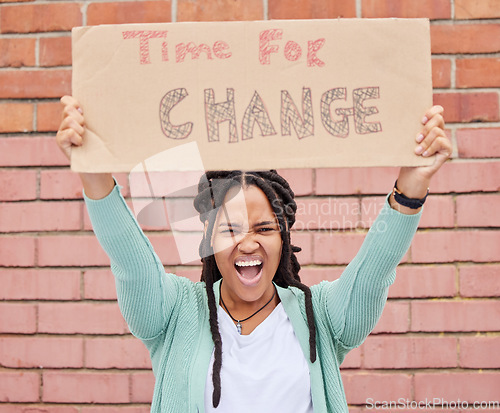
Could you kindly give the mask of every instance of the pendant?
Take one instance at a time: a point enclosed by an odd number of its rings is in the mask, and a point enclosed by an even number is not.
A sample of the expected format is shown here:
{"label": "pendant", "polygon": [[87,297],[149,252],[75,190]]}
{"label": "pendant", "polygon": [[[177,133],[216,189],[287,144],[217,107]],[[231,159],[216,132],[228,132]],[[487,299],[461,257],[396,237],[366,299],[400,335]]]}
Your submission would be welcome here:
{"label": "pendant", "polygon": [[238,333],[241,335],[242,334],[241,331],[242,330],[240,321],[238,320],[236,325]]}

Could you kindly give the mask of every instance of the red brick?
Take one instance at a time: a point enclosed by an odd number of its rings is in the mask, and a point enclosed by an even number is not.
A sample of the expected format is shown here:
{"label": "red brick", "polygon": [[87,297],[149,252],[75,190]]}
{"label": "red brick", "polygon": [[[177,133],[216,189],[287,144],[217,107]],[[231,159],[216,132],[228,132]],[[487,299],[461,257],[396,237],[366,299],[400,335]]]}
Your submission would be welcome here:
{"label": "red brick", "polygon": [[35,238],[20,236],[2,236],[0,239],[0,266],[29,267],[35,265]]}
{"label": "red brick", "polygon": [[195,2],[188,0],[178,0],[177,21],[214,21],[237,20],[261,20],[264,18],[263,9],[263,3],[258,0],[222,0],[214,2]]}
{"label": "red brick", "polygon": [[411,331],[434,331],[439,332],[444,331],[448,332],[459,331],[496,331],[500,330],[500,301],[485,300],[446,301],[415,301],[411,303]]}
{"label": "red brick", "polygon": [[500,261],[500,232],[475,230],[469,230],[467,231],[445,231],[419,232],[416,234],[411,247],[411,253],[412,261],[418,263],[432,263],[462,261],[484,262],[495,261]]}
{"label": "red brick", "polygon": [[151,365],[148,351],[142,342],[136,338],[132,337],[122,337],[116,338],[89,338],[85,340],[85,364],[86,368],[105,369],[111,368],[126,369],[151,369]]}
{"label": "red brick", "polygon": [[390,167],[374,167],[370,168],[326,168],[316,170],[316,177],[315,186],[317,195],[343,195],[366,194],[387,194],[392,190],[395,181],[398,175],[398,168]]}
{"label": "red brick", "polygon": [[318,1],[310,0],[306,1],[296,0],[290,0],[286,1],[278,0],[269,0],[269,10],[268,14],[270,19],[322,19],[320,18],[356,17],[356,2],[353,0],[347,0],[340,2],[334,2],[323,0]]}
{"label": "red brick", "polygon": [[81,226],[81,204],[77,202],[52,202],[18,202],[0,203],[0,232],[22,232],[45,231],[62,231],[79,230]]}
{"label": "red brick", "polygon": [[37,196],[37,175],[36,171],[28,170],[0,170],[0,188],[3,188],[0,192],[0,201],[34,200]]}
{"label": "red brick", "polygon": [[61,104],[58,102],[38,102],[37,105],[37,119],[36,130],[40,132],[56,132],[59,128],[61,120],[62,108]]}
{"label": "red brick", "polygon": [[0,334],[8,333],[31,334],[35,333],[37,328],[36,311],[37,313],[36,306],[32,304],[6,303],[0,303]]}
{"label": "red brick", "polygon": [[448,59],[432,59],[432,84],[434,88],[451,88],[451,61]]}
{"label": "red brick", "polygon": [[79,176],[75,173],[68,169],[62,170],[42,170],[40,174],[40,199],[82,199],[82,185]]}
{"label": "red brick", "polygon": [[62,66],[69,66],[72,64],[71,43],[71,39],[70,35],[65,37],[59,37],[41,38],[39,41],[39,63],[41,67]]}
{"label": "red brick", "polygon": [[341,365],[341,369],[358,369],[361,367],[362,359],[362,354],[363,350],[362,347],[359,347],[354,349],[349,352],[344,360]]}
{"label": "red brick", "polygon": [[40,375],[37,373],[20,371],[20,372],[3,371],[0,375],[0,402],[37,402],[39,398]]}
{"label": "red brick", "polygon": [[424,0],[416,2],[411,0],[362,0],[362,17],[379,18],[393,17],[406,18],[411,18],[426,17],[432,19],[449,19],[451,16],[451,6],[449,0]]}
{"label": "red brick", "polygon": [[42,4],[12,5],[4,6],[0,15],[0,33],[29,33],[38,32],[69,31],[73,26],[82,26],[82,20],[81,5],[77,3],[63,3],[59,2],[56,4]]}
{"label": "red brick", "polygon": [[39,238],[38,253],[38,266],[45,266],[109,266],[109,259],[100,246],[95,236],[89,235],[83,235],[63,236],[51,235]]}
{"label": "red brick", "polygon": [[456,200],[457,220],[457,225],[461,227],[500,227],[500,194],[485,194],[483,195],[464,195],[458,196]]}
{"label": "red brick", "polygon": [[500,128],[470,128],[466,129],[458,129],[456,133],[456,137],[458,149],[458,154],[460,158],[496,158],[500,157]]}
{"label": "red brick", "polygon": [[36,39],[32,38],[4,38],[0,40],[0,67],[10,67],[35,66],[35,49]]}
{"label": "red brick", "polygon": [[43,137],[31,136],[29,137],[18,137],[0,138],[0,166],[9,166],[13,167],[20,166],[50,166],[54,165],[58,166],[70,164],[62,152],[56,147],[55,137]]}
{"label": "red brick", "polygon": [[277,171],[281,176],[287,180],[296,197],[309,195],[313,194],[313,185],[314,177],[313,179],[314,169],[281,169]]}
{"label": "red brick", "polygon": [[463,297],[500,297],[500,265],[496,264],[492,264],[490,265],[459,265],[460,293]]}
{"label": "red brick", "polygon": [[348,404],[362,404],[385,400],[394,400],[411,398],[412,377],[408,374],[394,373],[348,372],[343,371],[342,376]]}
{"label": "red brick", "polygon": [[33,123],[34,105],[30,103],[2,103],[0,106],[0,133],[17,132],[28,132],[33,130]]}
{"label": "red brick", "polygon": [[57,98],[71,93],[71,70],[67,69],[58,69],[56,70],[9,70],[0,72],[0,84],[2,84],[0,91],[0,98]]}
{"label": "red brick", "polygon": [[500,18],[500,9],[497,0],[455,0],[455,19],[470,19],[493,18]]}
{"label": "red brick", "polygon": [[438,93],[434,94],[434,104],[443,106],[445,110],[444,115],[447,122],[452,123],[460,122],[464,123],[471,122],[492,122],[500,120],[499,115],[499,98],[497,92],[483,92],[469,93]]}
{"label": "red brick", "polygon": [[334,233],[313,233],[313,240],[314,246],[313,255],[313,262],[316,264],[348,264],[354,257],[358,251],[364,239],[365,234],[359,233],[347,233],[338,232]]}
{"label": "red brick", "polygon": [[116,303],[88,303],[84,302],[80,303],[40,303],[38,317],[38,331],[42,333],[67,334],[127,334],[127,328]]}
{"label": "red brick", "polygon": [[391,335],[387,336],[369,336],[363,345],[364,351],[363,367],[369,369],[397,369],[420,368],[452,368],[457,366],[457,340],[452,337],[401,337]]}
{"label": "red brick", "polygon": [[467,58],[465,59],[457,59],[456,64],[456,84],[458,88],[467,88],[500,87],[500,58]]}
{"label": "red brick", "polygon": [[457,291],[455,276],[455,267],[450,265],[443,265],[439,266],[401,266],[397,268],[397,274],[395,283],[389,288],[389,298],[413,298],[436,297],[452,297],[456,295]]}
{"label": "red brick", "polygon": [[79,368],[83,366],[83,338],[57,337],[41,337],[33,336],[21,337],[7,336],[5,337],[0,337],[0,364],[5,367],[20,368]]}
{"label": "red brick", "polygon": [[473,192],[477,191],[492,192],[496,192],[500,190],[500,183],[497,177],[500,175],[500,162],[449,162],[442,166],[431,182],[431,192],[436,193],[461,192]]}
{"label": "red brick", "polygon": [[70,403],[127,403],[130,401],[129,396],[129,379],[128,374],[118,373],[100,373],[78,372],[50,371],[44,371],[43,376],[43,389],[42,400],[45,402]]}
{"label": "red brick", "polygon": [[409,331],[410,312],[409,314],[410,307],[408,302],[400,301],[389,301],[385,306],[381,317],[373,331],[374,334],[383,333],[404,333]]}
{"label": "red brick", "polygon": [[500,352],[497,351],[500,347],[500,336],[471,336],[469,337],[463,337],[459,338],[460,358],[459,365],[463,368],[500,368]]}
{"label": "red brick", "polygon": [[94,300],[116,300],[117,298],[114,277],[109,268],[104,270],[89,270],[84,272],[84,298]]}
{"label": "red brick", "polygon": [[479,53],[495,53],[500,51],[500,24],[480,24],[454,25],[445,24],[441,25],[431,25],[431,35],[432,53],[437,54],[456,54]]}
{"label": "red brick", "polygon": [[355,198],[326,198],[304,199],[297,199],[297,205],[296,222],[293,228],[300,231],[323,230],[334,230],[345,229],[349,230],[357,228],[360,224],[360,206],[359,199]]}
{"label": "red brick", "polygon": [[[79,408],[75,407],[67,406],[45,405],[41,406],[37,404],[38,405],[12,404],[0,404],[0,413],[80,413]],[[2,0],[0,0],[1,4]]]}
{"label": "red brick", "polygon": [[154,387],[154,376],[151,371],[147,373],[135,373],[131,375],[132,388],[131,389],[131,402],[136,403],[151,403]]}
{"label": "red brick", "polygon": [[110,24],[137,23],[144,23],[167,22],[171,21],[171,1],[133,1],[131,2],[116,2],[90,3],[87,10],[87,25]]}
{"label": "red brick", "polygon": [[2,285],[0,292],[0,300],[80,300],[80,271],[76,270],[52,270],[24,269],[3,269],[0,273],[0,285]]}
{"label": "red brick", "polygon": [[332,281],[339,278],[346,266],[333,267],[329,266],[327,267],[303,267],[300,271],[300,276],[303,283],[309,286],[313,285],[318,284],[323,280]]}
{"label": "red brick", "polygon": [[[444,372],[442,373],[416,373],[414,379],[414,388],[415,400],[435,399],[444,399],[445,402],[457,402],[458,400],[471,403],[485,401],[485,402],[498,400],[498,391],[500,380],[500,373],[496,372],[482,372],[478,373],[472,372]],[[454,410],[457,408],[450,404],[447,404]],[[442,407],[446,407],[445,403]]]}

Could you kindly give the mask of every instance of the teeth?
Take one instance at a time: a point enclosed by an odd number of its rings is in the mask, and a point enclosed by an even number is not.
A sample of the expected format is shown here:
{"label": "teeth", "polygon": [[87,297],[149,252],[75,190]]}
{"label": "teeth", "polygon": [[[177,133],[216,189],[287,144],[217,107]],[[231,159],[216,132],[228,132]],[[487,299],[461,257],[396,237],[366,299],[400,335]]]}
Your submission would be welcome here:
{"label": "teeth", "polygon": [[255,266],[263,264],[261,260],[253,260],[251,261],[240,261],[235,263],[235,265],[242,267]]}

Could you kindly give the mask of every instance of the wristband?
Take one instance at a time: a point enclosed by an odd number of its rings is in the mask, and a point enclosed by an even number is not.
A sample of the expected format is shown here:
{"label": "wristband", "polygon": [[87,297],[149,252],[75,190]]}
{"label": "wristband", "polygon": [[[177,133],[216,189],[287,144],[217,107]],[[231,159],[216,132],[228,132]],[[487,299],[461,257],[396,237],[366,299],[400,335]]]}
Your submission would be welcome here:
{"label": "wristband", "polygon": [[395,201],[399,204],[403,206],[407,207],[411,209],[418,209],[422,207],[425,202],[427,197],[429,193],[429,189],[427,189],[427,194],[423,198],[419,199],[413,198],[409,198],[402,193],[397,187],[397,180],[394,185],[393,192],[393,196]]}

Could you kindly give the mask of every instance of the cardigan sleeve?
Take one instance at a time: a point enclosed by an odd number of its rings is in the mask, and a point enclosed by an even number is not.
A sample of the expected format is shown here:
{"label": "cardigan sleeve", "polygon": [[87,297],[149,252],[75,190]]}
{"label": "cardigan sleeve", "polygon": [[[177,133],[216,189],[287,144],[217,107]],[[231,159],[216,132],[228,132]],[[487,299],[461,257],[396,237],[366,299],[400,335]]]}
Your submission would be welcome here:
{"label": "cardigan sleeve", "polygon": [[110,259],[111,269],[115,277],[118,301],[121,311],[133,334],[143,340],[150,340],[162,333],[168,324],[169,316],[176,301],[178,286],[177,278],[171,274],[165,274],[164,267],[148,239],[143,232],[120,192],[120,188],[117,184],[110,194],[99,200],[93,200],[84,195],[86,205],[92,224],[94,232],[100,244]]}
{"label": "cardigan sleeve", "polygon": [[387,299],[388,288],[394,281],[397,266],[408,250],[419,223],[421,212],[414,215],[405,215],[391,208],[386,200],[383,208],[368,232],[358,253],[345,270],[339,279],[328,284],[324,290],[323,301],[330,327],[335,339],[338,358],[342,361],[346,353],[353,348],[359,346],[373,329],[381,315]]}

